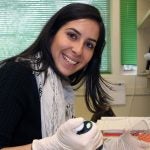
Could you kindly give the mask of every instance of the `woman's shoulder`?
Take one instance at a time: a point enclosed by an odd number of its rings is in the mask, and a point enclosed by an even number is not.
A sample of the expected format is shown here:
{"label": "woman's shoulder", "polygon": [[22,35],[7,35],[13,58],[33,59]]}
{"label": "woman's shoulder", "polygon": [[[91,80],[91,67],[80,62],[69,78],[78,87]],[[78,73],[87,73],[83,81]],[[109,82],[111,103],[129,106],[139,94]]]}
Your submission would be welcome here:
{"label": "woman's shoulder", "polygon": [[[16,97],[16,95],[21,95],[20,97],[25,94],[28,95],[32,95],[33,91],[35,91],[34,94],[37,93],[38,93],[37,90],[36,80],[32,70],[23,63],[21,62],[9,62],[0,67],[0,94],[0,99],[2,99],[1,97],[6,97],[9,90],[9,95],[12,95],[7,99],[12,99],[13,96]],[[8,92],[5,92],[6,91]]]}
{"label": "woman's shoulder", "polygon": [[8,62],[0,66],[0,74],[1,78],[3,76],[13,76],[19,78],[17,77],[29,76],[33,76],[32,70],[26,63],[22,62]]}
{"label": "woman's shoulder", "polygon": [[22,81],[20,82],[27,81],[30,79],[30,82],[34,77],[34,76],[32,72],[33,72],[25,63],[21,62],[7,62],[7,63],[2,65],[1,67],[0,65],[0,82],[1,80],[3,84],[4,81],[6,83],[11,82],[12,84],[17,81],[17,82]]}
{"label": "woman's shoulder", "polygon": [[26,72],[31,72],[33,71],[29,68],[31,67],[28,67],[27,63],[21,62],[17,62],[11,61],[13,62],[8,62],[4,64],[0,67],[0,71],[3,70],[1,71],[9,72],[10,74],[11,71],[16,72],[21,72],[19,73]]}

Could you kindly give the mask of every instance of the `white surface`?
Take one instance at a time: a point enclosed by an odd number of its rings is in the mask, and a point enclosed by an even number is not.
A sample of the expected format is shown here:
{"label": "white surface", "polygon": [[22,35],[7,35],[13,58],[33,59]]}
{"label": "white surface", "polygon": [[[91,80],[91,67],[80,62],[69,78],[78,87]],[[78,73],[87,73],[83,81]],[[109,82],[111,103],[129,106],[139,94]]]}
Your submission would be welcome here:
{"label": "white surface", "polygon": [[99,129],[103,130],[116,131],[131,130],[131,131],[134,130],[150,130],[150,117],[102,117],[102,119],[97,121],[97,125]]}

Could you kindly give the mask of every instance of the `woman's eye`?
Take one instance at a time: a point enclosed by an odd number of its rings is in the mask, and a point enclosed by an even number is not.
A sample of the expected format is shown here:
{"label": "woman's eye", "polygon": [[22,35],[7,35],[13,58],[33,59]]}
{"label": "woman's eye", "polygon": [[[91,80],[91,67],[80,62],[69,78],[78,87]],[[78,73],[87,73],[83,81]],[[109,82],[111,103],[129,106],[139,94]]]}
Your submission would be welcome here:
{"label": "woman's eye", "polygon": [[77,35],[74,33],[69,32],[68,34],[67,32],[68,37],[74,40],[78,39],[77,38]]}
{"label": "woman's eye", "polygon": [[89,49],[94,49],[95,47],[95,45],[93,43],[89,42],[87,42],[86,45]]}

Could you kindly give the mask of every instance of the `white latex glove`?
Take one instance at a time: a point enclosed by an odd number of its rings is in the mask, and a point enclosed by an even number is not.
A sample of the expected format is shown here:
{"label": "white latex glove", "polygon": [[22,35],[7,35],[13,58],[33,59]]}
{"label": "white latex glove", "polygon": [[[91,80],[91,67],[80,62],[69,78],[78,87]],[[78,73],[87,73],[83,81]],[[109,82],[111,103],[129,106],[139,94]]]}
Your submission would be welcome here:
{"label": "white latex glove", "polygon": [[102,146],[103,138],[101,131],[97,129],[97,128],[94,122],[93,125],[91,129],[87,132],[83,134],[79,135],[75,133],[77,132],[74,130],[78,127],[83,123],[84,119],[82,118],[74,118],[76,119],[71,119],[66,122],[60,126],[55,135],[54,135],[50,137],[44,138],[40,140],[34,140],[32,144],[32,150],[96,150],[101,144]]}

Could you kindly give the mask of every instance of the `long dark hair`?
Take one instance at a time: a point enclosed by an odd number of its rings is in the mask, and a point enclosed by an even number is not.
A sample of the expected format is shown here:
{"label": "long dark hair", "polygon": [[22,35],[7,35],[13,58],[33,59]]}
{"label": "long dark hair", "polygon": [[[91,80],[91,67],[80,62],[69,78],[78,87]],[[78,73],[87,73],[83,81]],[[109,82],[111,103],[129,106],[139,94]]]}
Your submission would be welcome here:
{"label": "long dark hair", "polygon": [[110,99],[109,95],[103,90],[102,85],[107,85],[107,83],[101,76],[100,68],[101,64],[102,54],[105,44],[105,31],[104,24],[102,18],[98,9],[91,5],[80,3],[72,3],[62,8],[50,18],[50,19],[46,24],[41,32],[35,42],[24,51],[18,55],[15,56],[7,59],[2,62],[3,63],[16,60],[16,58],[24,58],[25,60],[37,54],[38,53],[40,53],[41,57],[38,61],[35,62],[40,63],[42,62],[43,66],[42,67],[39,71],[41,72],[43,71],[46,73],[48,67],[51,66],[54,70],[60,77],[65,78],[57,69],[55,65],[51,54],[50,47],[52,41],[55,35],[60,28],[68,22],[73,20],[82,19],[84,18],[91,19],[97,22],[99,25],[100,30],[98,39],[94,52],[93,56],[89,63],[82,69],[70,76],[69,75],[69,80],[72,86],[77,87],[75,88],[80,87],[84,82],[85,84],[85,101],[89,111],[94,112],[98,111],[105,110],[105,109],[109,103],[108,104],[108,99]]}

